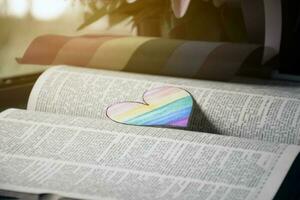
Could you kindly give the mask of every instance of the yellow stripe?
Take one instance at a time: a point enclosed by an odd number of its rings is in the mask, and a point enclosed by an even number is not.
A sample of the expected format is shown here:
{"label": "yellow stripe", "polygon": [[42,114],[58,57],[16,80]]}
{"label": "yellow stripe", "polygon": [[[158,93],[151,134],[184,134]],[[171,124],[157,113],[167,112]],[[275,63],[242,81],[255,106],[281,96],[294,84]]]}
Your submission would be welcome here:
{"label": "yellow stripe", "polygon": [[146,38],[132,37],[127,37],[125,38],[121,38],[108,41],[103,44],[99,47],[87,66],[98,68],[114,70],[122,70],[127,64],[133,54],[139,46],[154,38],[150,38],[144,37]]}
{"label": "yellow stripe", "polygon": [[118,115],[113,117],[118,121],[124,121],[129,119],[130,118],[143,114],[143,113],[151,111],[168,104],[171,102],[182,98],[188,96],[185,92],[180,91],[180,92],[170,95],[160,99],[159,103],[152,103],[148,106],[143,105],[137,106],[137,107],[133,109]]}

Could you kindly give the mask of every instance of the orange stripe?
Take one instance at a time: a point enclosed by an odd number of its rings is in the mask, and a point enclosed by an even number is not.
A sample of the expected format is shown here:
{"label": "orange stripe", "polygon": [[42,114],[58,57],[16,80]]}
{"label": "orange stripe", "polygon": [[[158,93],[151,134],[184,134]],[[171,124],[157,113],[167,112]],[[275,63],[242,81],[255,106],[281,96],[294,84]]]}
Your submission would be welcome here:
{"label": "orange stripe", "polygon": [[63,46],[71,40],[78,38],[89,39],[93,39],[105,37],[119,37],[121,36],[105,35],[86,35],[71,37],[67,36],[55,35],[44,35],[38,37],[34,39],[26,50],[22,58],[16,58],[17,62],[21,64],[33,64],[48,65],[52,64],[58,53]]}
{"label": "orange stripe", "polygon": [[119,36],[105,36],[101,37],[93,36],[87,36],[85,37],[77,37],[69,41],[60,49],[52,63],[53,65],[62,64],[72,65],[79,66],[87,66],[90,60],[93,56],[98,48],[106,42],[121,37]]}

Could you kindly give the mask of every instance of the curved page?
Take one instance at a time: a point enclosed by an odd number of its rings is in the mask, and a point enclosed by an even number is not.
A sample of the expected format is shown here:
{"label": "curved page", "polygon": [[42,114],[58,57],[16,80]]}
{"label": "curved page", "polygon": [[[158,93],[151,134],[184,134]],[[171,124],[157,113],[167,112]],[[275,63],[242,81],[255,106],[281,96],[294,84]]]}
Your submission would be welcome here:
{"label": "curved page", "polygon": [[291,144],[300,144],[300,87],[296,85],[292,85],[284,86],[280,85],[270,86],[263,84],[246,84],[215,82],[163,77],[159,76],[151,76],[101,70],[92,70],[68,67],[57,67],[48,70],[41,76],[35,85],[29,99],[28,105],[28,109],[37,111],[57,113],[68,115],[87,117],[105,120],[109,120],[106,115],[106,110],[110,105],[126,101],[132,101],[143,102],[142,98],[145,91],[150,89],[167,85],[183,88],[191,94],[195,100],[196,110],[192,120],[192,125],[190,130],[254,139]]}
{"label": "curved page", "polygon": [[55,194],[67,197],[87,199],[139,199],[143,200],[194,199],[220,199],[253,200],[272,200],[292,163],[299,151],[299,146],[276,144],[188,131],[139,127],[126,127],[108,121],[20,110],[8,110],[0,115],[0,132],[0,141],[4,141],[0,147],[0,189],[41,194]]}

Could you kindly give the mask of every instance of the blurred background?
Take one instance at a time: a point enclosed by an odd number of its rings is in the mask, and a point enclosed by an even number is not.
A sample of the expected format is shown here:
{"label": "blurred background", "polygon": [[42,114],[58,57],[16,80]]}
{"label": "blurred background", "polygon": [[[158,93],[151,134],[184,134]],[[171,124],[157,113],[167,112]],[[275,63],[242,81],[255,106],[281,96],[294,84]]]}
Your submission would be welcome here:
{"label": "blurred background", "polygon": [[14,58],[22,56],[26,48],[35,37],[45,34],[79,35],[86,34],[113,34],[130,35],[151,36],[189,40],[214,41],[263,44],[268,40],[265,25],[268,17],[276,16],[273,21],[283,21],[278,31],[273,31],[270,36],[280,33],[281,37],[280,54],[279,58],[280,62],[279,71],[290,74],[300,74],[299,68],[294,65],[299,63],[299,53],[300,15],[300,1],[281,1],[281,11],[272,11],[272,1],[264,0],[243,0],[244,9],[237,5],[238,0],[191,0],[187,11],[182,18],[176,18],[171,8],[171,0],[0,0],[0,83],[3,78],[25,75],[41,71],[44,67],[28,66],[24,67],[17,64]]}
{"label": "blurred background", "polygon": [[[271,28],[269,34],[271,39],[276,34],[276,40],[282,40],[277,44],[279,53],[270,64],[276,66],[279,72],[295,75],[300,75],[299,61],[300,57],[299,52],[300,42],[299,38],[300,30],[300,1],[281,1],[282,7],[274,13],[272,2],[281,2],[278,0],[191,0],[187,12],[181,18],[175,17],[170,0],[0,0],[0,110],[11,107],[25,107],[29,93],[36,79],[46,66],[22,65],[18,64],[15,59],[22,56],[32,40],[38,36],[46,34],[61,34],[70,36],[88,34],[109,34],[130,35],[149,36],[190,40],[243,43],[252,43],[267,45],[268,37],[266,33],[267,27],[282,19],[282,27],[276,27],[280,31],[275,31]],[[244,7],[237,6],[236,2],[244,2]],[[273,21],[267,23],[268,19],[274,17]]]}
{"label": "blurred background", "polygon": [[190,40],[213,41],[221,41],[245,43],[258,41],[252,41],[248,37],[241,8],[234,6],[228,6],[224,0],[192,0],[186,13],[182,18],[176,18],[172,10],[170,0],[139,0],[135,1],[117,0],[112,1],[100,0],[0,0],[0,79],[34,73],[43,70],[43,67],[31,66],[23,66],[19,65],[15,62],[15,58],[22,56],[26,48],[35,37],[45,34],[79,35],[86,34],[112,34],[131,35],[150,36]]}
{"label": "blurred background", "polygon": [[26,48],[35,37],[45,34],[81,35],[87,33],[91,34],[93,33],[102,34],[108,33],[123,34],[134,34],[134,31],[126,21],[113,27],[109,27],[108,18],[105,17],[82,30],[77,31],[78,26],[83,23],[86,10],[86,6],[78,1],[70,0],[0,0],[0,79],[30,74],[40,72],[44,67],[30,66],[20,66],[15,60],[16,57],[21,57],[23,54]]}
{"label": "blurred background", "polygon": [[26,108],[27,101],[31,90],[35,81],[43,70],[47,68],[44,66],[26,65],[26,66],[18,64],[15,59],[21,57],[32,40],[38,36],[45,34],[54,34],[73,35],[110,33],[121,34],[135,34],[135,30],[125,20],[114,27],[109,26],[107,17],[102,17],[101,19],[82,30],[78,31],[78,27],[84,22],[84,16],[88,11],[88,7],[78,0],[0,0],[0,111],[13,107]]}

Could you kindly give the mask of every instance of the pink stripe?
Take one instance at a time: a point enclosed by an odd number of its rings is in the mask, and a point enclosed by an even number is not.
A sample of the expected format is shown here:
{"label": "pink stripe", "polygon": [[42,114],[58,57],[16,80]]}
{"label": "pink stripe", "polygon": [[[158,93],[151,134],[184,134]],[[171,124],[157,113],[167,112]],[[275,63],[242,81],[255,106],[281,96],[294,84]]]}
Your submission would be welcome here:
{"label": "pink stripe", "polygon": [[147,91],[145,95],[149,95],[162,91],[166,90],[173,89],[172,87],[164,86],[165,87],[161,87],[149,90],[150,91]]}
{"label": "pink stripe", "polygon": [[166,88],[162,90],[162,89],[157,91],[157,90],[153,92],[149,93],[148,92],[144,95],[145,99],[146,100],[157,99],[159,100],[159,96],[160,98],[181,92],[181,90],[175,89],[171,87],[167,87],[169,88]]}

